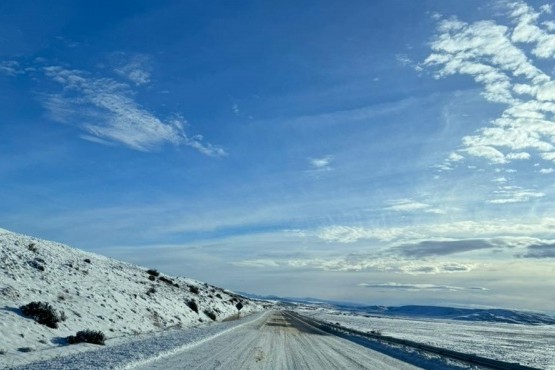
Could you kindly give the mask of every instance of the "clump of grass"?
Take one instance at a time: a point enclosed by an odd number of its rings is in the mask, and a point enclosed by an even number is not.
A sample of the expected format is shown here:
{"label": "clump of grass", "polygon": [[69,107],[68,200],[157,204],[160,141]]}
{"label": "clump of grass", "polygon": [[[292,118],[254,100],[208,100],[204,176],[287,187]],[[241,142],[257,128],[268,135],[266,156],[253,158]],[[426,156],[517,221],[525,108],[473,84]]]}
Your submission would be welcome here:
{"label": "clump of grass", "polygon": [[157,277],[161,274],[155,269],[149,269],[148,271],[147,269],[147,274],[151,275],[152,276]]}
{"label": "clump of grass", "polygon": [[166,277],[162,276],[161,277],[160,275],[159,280],[169,285],[172,285],[173,287],[174,283],[173,280],[170,279]]}
{"label": "clump of grass", "polygon": [[199,290],[198,287],[190,285],[189,287],[189,291],[194,294],[199,294]]}
{"label": "clump of grass", "polygon": [[27,247],[29,251],[37,253],[38,249],[35,243],[31,242],[32,243],[29,243]]}
{"label": "clump of grass", "polygon": [[44,302],[40,302],[32,302],[26,305],[21,306],[20,308],[25,316],[32,318],[40,324],[44,325],[51,328],[58,328],[58,323],[65,320],[65,315],[63,312],[59,315],[56,311],[50,304]]}
{"label": "clump of grass", "polygon": [[207,316],[214,321],[216,321],[216,316],[214,312],[208,310],[204,310],[203,313]]}
{"label": "clump of grass", "polygon": [[191,301],[187,301],[187,303],[186,303],[189,308],[198,314],[198,312],[199,312],[197,303],[193,300],[189,300]]}
{"label": "clump of grass", "polygon": [[88,343],[100,345],[104,345],[106,338],[104,334],[100,331],[86,330],[78,331],[75,336],[67,336],[67,340],[69,344]]}

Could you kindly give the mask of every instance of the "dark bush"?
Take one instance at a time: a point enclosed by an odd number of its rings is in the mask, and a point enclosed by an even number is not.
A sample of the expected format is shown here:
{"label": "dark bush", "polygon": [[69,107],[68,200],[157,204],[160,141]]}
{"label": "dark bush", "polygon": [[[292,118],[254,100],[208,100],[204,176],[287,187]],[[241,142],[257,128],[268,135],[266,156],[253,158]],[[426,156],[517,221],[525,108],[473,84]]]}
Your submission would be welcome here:
{"label": "dark bush", "polygon": [[28,246],[28,250],[32,251],[33,252],[37,252],[38,250],[38,249],[35,243],[30,243]]}
{"label": "dark bush", "polygon": [[156,279],[156,277],[152,275],[149,275],[148,278],[150,281],[155,281]]}
{"label": "dark bush", "polygon": [[147,295],[150,295],[156,293],[156,291],[155,287],[150,287],[148,291],[147,290]]}
{"label": "dark bush", "polygon": [[161,274],[155,269],[150,269],[146,271],[148,272],[147,273],[152,276],[158,277]]}
{"label": "dark bush", "polygon": [[22,310],[23,315],[32,318],[40,324],[45,325],[51,328],[58,328],[58,322],[65,320],[65,314],[58,315],[56,311],[50,304],[43,302],[32,302],[19,308]]}
{"label": "dark bush", "polygon": [[222,298],[221,294],[217,293],[215,296],[218,298],[222,299]]}
{"label": "dark bush", "polygon": [[40,271],[45,271],[45,267],[39,262],[36,260],[31,260],[33,261],[28,261],[28,264],[32,267]]}
{"label": "dark bush", "polygon": [[78,331],[75,336],[67,336],[67,340],[69,344],[88,343],[100,345],[105,345],[106,336],[101,331],[85,330],[83,331]]}
{"label": "dark bush", "polygon": [[198,314],[198,307],[197,303],[193,300],[189,300],[191,301],[187,301],[186,303],[189,308]]}
{"label": "dark bush", "polygon": [[216,321],[216,315],[212,312],[208,310],[204,310],[203,313],[207,316],[214,321]]}
{"label": "dark bush", "polygon": [[198,287],[193,286],[189,286],[189,289],[191,293],[195,294],[199,294],[199,290]]}
{"label": "dark bush", "polygon": [[165,283],[173,286],[174,284],[173,280],[170,279],[163,276],[161,276],[160,275],[159,280]]}
{"label": "dark bush", "polygon": [[90,265],[91,261],[89,258],[87,258],[83,260],[85,261],[83,262],[89,263]]}

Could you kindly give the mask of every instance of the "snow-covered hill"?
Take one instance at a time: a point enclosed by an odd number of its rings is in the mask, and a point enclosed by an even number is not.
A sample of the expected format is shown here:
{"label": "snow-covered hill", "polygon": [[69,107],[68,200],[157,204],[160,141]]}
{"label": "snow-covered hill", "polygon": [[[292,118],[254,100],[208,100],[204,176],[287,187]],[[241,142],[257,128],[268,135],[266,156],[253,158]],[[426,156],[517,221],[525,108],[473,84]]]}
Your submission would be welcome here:
{"label": "snow-covered hill", "polygon": [[[41,240],[0,229],[0,363],[3,357],[67,345],[66,337],[86,329],[102,331],[108,339],[176,327],[189,327],[230,318],[263,309],[261,305],[235,293],[188,278],[166,276],[144,268],[66,246],[58,243]],[[34,301],[49,303],[65,320],[59,322],[57,329],[42,325],[23,315],[19,307]]]}

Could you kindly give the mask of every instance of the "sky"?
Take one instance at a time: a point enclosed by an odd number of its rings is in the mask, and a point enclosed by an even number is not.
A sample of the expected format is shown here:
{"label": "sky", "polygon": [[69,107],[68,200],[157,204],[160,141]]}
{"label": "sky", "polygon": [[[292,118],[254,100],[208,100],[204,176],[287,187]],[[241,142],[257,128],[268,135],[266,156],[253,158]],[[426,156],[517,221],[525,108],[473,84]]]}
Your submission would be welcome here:
{"label": "sky", "polygon": [[545,1],[421,0],[285,1],[7,1],[0,3],[0,227],[161,270],[166,273],[190,277],[238,291],[294,297],[310,297],[384,305],[419,304],[477,307],[502,307],[544,311],[555,311],[555,14]]}

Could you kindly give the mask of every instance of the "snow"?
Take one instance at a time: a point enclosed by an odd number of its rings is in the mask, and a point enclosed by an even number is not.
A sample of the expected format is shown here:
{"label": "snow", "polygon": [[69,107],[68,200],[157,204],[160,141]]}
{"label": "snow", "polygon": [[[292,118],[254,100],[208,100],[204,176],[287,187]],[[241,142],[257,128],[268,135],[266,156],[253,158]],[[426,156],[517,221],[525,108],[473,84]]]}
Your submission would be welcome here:
{"label": "snow", "polygon": [[136,368],[137,370],[168,369],[307,369],[370,369],[393,370],[415,370],[417,367],[341,338],[327,334],[283,312],[275,311],[264,314],[259,320],[255,320],[235,330],[226,333],[191,349],[185,350],[157,361],[153,361]]}
{"label": "snow", "polygon": [[188,349],[192,349],[206,356],[210,356],[210,351],[197,351],[197,347],[213,340],[260,319],[263,313],[259,312],[237,320],[214,323],[184,330],[180,329],[170,329],[163,332],[144,334],[134,337],[127,337],[112,341],[104,347],[97,348],[93,351],[77,352],[70,355],[66,353],[64,357],[51,357],[42,361],[19,366],[10,367],[10,370],[50,370],[73,369],[86,370],[109,369],[133,369],[139,366],[149,366],[152,362],[162,360],[170,356],[178,354]]}
{"label": "snow", "polygon": [[553,325],[524,325],[500,323],[474,322],[463,322],[455,320],[400,318],[373,316],[367,317],[323,308],[317,309],[309,309],[305,308],[297,310],[302,314],[322,320],[343,325],[345,327],[367,332],[373,330],[379,331],[384,335],[400,338],[466,353],[479,355],[485,357],[507,362],[515,362],[532,367],[550,370],[555,370],[555,333]]}
{"label": "snow", "polygon": [[[215,314],[217,322],[235,317],[239,311],[242,315],[262,310],[262,305],[229,291],[206,284],[190,278],[172,277],[162,274],[154,281],[150,281],[146,268],[75,249],[58,243],[46,241],[0,229],[0,351],[0,364],[19,365],[63,355],[96,349],[100,346],[83,344],[68,346],[64,338],[84,329],[100,330],[108,337],[107,345],[116,344],[143,333],[159,332],[173,328],[190,328],[211,323],[212,319],[203,311]],[[44,326],[22,315],[19,307],[33,301],[40,301],[50,303],[58,313],[64,312],[66,319],[55,329]],[[199,313],[195,312],[185,304],[192,299],[198,304]],[[170,280],[175,284],[161,282],[160,276]],[[240,301],[243,306],[240,312],[236,306]],[[199,293],[193,293],[196,287]]]}

